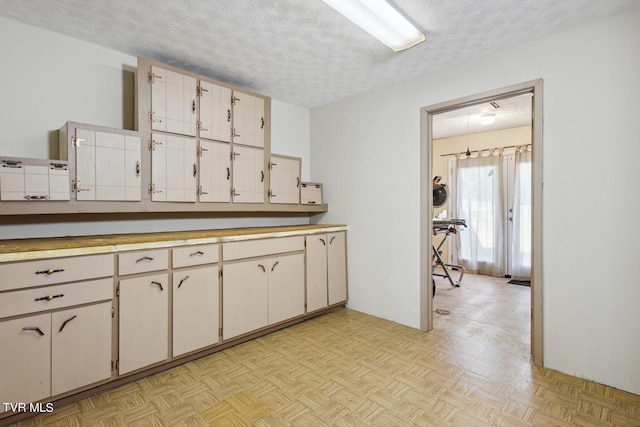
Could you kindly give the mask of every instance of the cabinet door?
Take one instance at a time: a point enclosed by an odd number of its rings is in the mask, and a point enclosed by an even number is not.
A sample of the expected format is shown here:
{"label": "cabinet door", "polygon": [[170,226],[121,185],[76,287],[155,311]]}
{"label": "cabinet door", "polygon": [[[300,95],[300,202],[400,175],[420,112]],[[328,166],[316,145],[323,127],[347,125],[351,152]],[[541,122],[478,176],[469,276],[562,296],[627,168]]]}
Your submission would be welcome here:
{"label": "cabinet door", "polygon": [[306,291],[307,305],[307,312],[311,312],[328,306],[328,296],[327,285],[328,281],[327,274],[327,235],[323,234],[321,235],[310,235],[306,237],[306,279],[307,287]]}
{"label": "cabinet door", "polygon": [[119,373],[123,374],[167,359],[168,355],[168,275],[160,274],[119,281]]}
{"label": "cabinet door", "polygon": [[266,124],[264,114],[264,99],[240,92],[234,92],[233,119],[234,130],[233,135],[233,143],[264,148],[264,132]]}
{"label": "cabinet door", "polygon": [[51,313],[52,331],[51,362],[51,392],[54,396],[83,386],[107,379],[111,376],[112,320],[111,316],[112,302],[98,304]]}
{"label": "cabinet door", "polygon": [[195,78],[154,66],[152,66],[150,75],[152,112],[150,117],[152,130],[156,130],[191,136],[196,136],[196,107],[197,87]]}
{"label": "cabinet door", "polygon": [[200,140],[202,154],[200,158],[200,169],[199,173],[200,183],[199,202],[230,202],[231,198],[231,174],[230,169],[231,165],[230,156],[230,144]]}
{"label": "cabinet door", "polygon": [[329,305],[339,303],[347,300],[347,276],[346,253],[346,236],[344,232],[328,233],[327,238],[328,250],[327,254],[328,270],[328,301]]}
{"label": "cabinet door", "polygon": [[173,357],[177,356],[217,343],[219,339],[219,291],[218,266],[186,270],[173,273]]}
{"label": "cabinet door", "polygon": [[139,137],[126,135],[125,139],[125,193],[124,200],[129,201],[141,201],[141,141]]}
{"label": "cabinet door", "polygon": [[[51,333],[51,315],[48,313],[14,320],[0,322],[0,379],[0,402],[34,402],[50,396],[50,355]],[[4,407],[0,407],[0,412],[4,411]]]}
{"label": "cabinet door", "polygon": [[304,254],[296,254],[272,258],[267,261],[267,265],[269,277],[268,286],[268,310],[269,324],[275,324],[304,314]]}
{"label": "cabinet door", "polygon": [[268,291],[267,260],[257,260],[224,265],[223,286],[223,339],[229,339],[252,331],[268,325]]}
{"label": "cabinet door", "polygon": [[96,200],[96,158],[95,131],[83,129],[76,129],[75,141],[76,159],[76,183],[75,188],[77,200]]}
{"label": "cabinet door", "polygon": [[200,114],[199,137],[226,142],[231,142],[231,120],[232,116],[231,109],[231,89],[204,81],[200,81]]}
{"label": "cabinet door", "polygon": [[264,203],[264,153],[262,149],[234,146],[233,149],[233,202],[240,203]]}
{"label": "cabinet door", "polygon": [[287,204],[300,204],[300,198],[299,192],[300,182],[301,159],[297,158],[280,157],[272,156],[270,163],[270,184],[271,190],[269,193],[269,199],[270,203]]}
{"label": "cabinet door", "polygon": [[57,163],[52,163],[49,167],[49,190],[50,200],[70,200],[70,189],[69,170],[68,166]]}
{"label": "cabinet door", "polygon": [[195,139],[158,134],[152,134],[152,201],[196,202],[197,165],[196,144]]}
{"label": "cabinet door", "polygon": [[25,177],[25,198],[33,200],[44,200],[49,199],[49,172],[47,166],[25,165],[24,169]]}
{"label": "cabinet door", "polygon": [[23,200],[26,194],[25,189],[25,172],[24,165],[8,164],[3,164],[0,167],[0,200],[6,201],[11,200],[16,201]]}

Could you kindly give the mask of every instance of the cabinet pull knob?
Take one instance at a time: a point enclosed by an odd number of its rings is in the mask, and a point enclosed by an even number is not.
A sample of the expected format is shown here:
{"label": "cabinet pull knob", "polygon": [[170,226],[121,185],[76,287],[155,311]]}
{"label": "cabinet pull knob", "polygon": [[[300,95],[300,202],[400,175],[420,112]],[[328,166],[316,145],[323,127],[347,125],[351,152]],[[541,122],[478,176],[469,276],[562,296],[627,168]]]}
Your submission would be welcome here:
{"label": "cabinet pull knob", "polygon": [[191,108],[192,114],[195,114],[196,112],[196,101],[194,100],[192,100]]}
{"label": "cabinet pull knob", "polygon": [[320,238],[319,240],[323,243],[323,245],[327,246],[326,245],[326,241],[324,239]]}
{"label": "cabinet pull knob", "polygon": [[194,252],[189,255],[191,257],[196,256],[200,256],[204,255],[204,252],[197,250],[199,251]]}
{"label": "cabinet pull knob", "polygon": [[141,166],[139,161],[136,161],[135,165],[135,169],[136,177],[139,177],[141,172]]}
{"label": "cabinet pull knob", "polygon": [[264,117],[262,117],[261,120],[261,129],[264,129],[265,123]]}
{"label": "cabinet pull knob", "polygon": [[153,261],[154,259],[154,258],[146,256],[143,256],[135,261],[135,263],[138,263],[144,261]]}
{"label": "cabinet pull knob", "polygon": [[64,321],[61,326],[59,330],[59,333],[66,327],[67,323],[68,323],[77,317],[77,315],[75,315],[70,318]]}
{"label": "cabinet pull knob", "polygon": [[197,166],[195,162],[193,165],[193,177],[195,178],[197,175]]}
{"label": "cabinet pull knob", "polygon": [[34,301],[50,301],[57,298],[61,298],[64,297],[64,294],[59,294],[55,295],[50,295],[42,297],[35,298]]}
{"label": "cabinet pull knob", "polygon": [[229,108],[227,111],[227,121],[230,122],[231,120],[231,111]]}
{"label": "cabinet pull knob", "polygon": [[182,279],[181,280],[179,283],[178,288],[179,289],[184,282],[189,279],[190,276],[187,276]]}
{"label": "cabinet pull knob", "polygon": [[329,242],[329,244],[333,244],[332,243],[334,240],[336,236],[332,236]]}
{"label": "cabinet pull knob", "polygon": [[264,181],[265,176],[264,171],[261,171],[261,182],[265,182]]}
{"label": "cabinet pull knob", "polygon": [[265,265],[259,264],[258,263],[258,267],[264,272],[266,272],[266,270],[264,266]]}
{"label": "cabinet pull knob", "polygon": [[226,177],[227,180],[230,180],[230,169],[228,166],[226,169],[227,172]]}
{"label": "cabinet pull knob", "polygon": [[66,271],[63,269],[50,269],[46,270],[36,271],[35,274],[42,275],[42,274],[51,275],[55,273],[62,272]]}
{"label": "cabinet pull knob", "polygon": [[40,336],[44,336],[45,335],[43,331],[38,327],[23,327],[22,330],[25,331],[36,331]]}
{"label": "cabinet pull knob", "polygon": [[275,268],[279,263],[279,261],[276,261],[274,265],[272,266],[271,271],[273,272]]}
{"label": "cabinet pull knob", "polygon": [[151,284],[158,286],[162,292],[164,290],[162,284],[159,282],[155,281],[151,281]]}

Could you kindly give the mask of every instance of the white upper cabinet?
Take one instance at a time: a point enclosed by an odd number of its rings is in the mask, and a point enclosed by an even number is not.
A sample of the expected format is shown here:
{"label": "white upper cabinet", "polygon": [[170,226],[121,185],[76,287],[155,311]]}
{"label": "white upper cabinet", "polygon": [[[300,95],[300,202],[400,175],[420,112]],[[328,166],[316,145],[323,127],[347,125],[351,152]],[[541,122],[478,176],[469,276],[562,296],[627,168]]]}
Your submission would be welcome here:
{"label": "white upper cabinet", "polygon": [[76,163],[76,178],[74,187],[77,200],[106,200],[137,201],[141,200],[141,168],[140,137],[134,136],[77,128],[75,139]]}
{"label": "white upper cabinet", "polygon": [[270,173],[270,188],[268,195],[270,203],[275,204],[300,204],[300,184],[301,160],[300,158],[272,155],[269,165]]}
{"label": "white upper cabinet", "polygon": [[265,116],[264,99],[253,96],[242,92],[234,91],[233,100],[233,143],[264,148],[265,130],[266,125]]}
{"label": "white upper cabinet", "polygon": [[196,202],[196,196],[198,172],[196,143],[196,139],[153,133],[150,147],[152,154],[152,174],[151,195],[152,201],[187,202]]}
{"label": "white upper cabinet", "polygon": [[264,203],[264,182],[265,178],[264,165],[264,150],[248,147],[234,146],[232,155],[233,161],[233,188],[232,192],[233,196],[233,202],[244,203]]}
{"label": "white upper cabinet", "polygon": [[231,96],[231,89],[208,82],[204,81],[200,81],[199,91],[200,99],[200,118],[198,126],[200,138],[204,138],[209,139],[226,142],[231,142],[232,115]]}
{"label": "white upper cabinet", "polygon": [[230,202],[231,198],[231,162],[230,158],[231,154],[230,147],[228,143],[200,140],[200,169],[198,194],[200,202]]}
{"label": "white upper cabinet", "polygon": [[197,83],[195,78],[183,74],[170,71],[153,65],[148,79],[151,84],[151,98],[152,110],[149,116],[152,130],[167,132],[191,136],[195,136],[197,127],[197,108],[196,104],[197,94]]}

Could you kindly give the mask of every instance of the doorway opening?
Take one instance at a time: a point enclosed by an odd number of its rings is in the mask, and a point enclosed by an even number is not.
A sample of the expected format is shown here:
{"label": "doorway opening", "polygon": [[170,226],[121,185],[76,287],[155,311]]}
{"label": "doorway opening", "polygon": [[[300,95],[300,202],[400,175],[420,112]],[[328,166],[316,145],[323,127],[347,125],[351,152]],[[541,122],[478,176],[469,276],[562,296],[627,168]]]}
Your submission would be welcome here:
{"label": "doorway opening", "polygon": [[[542,79],[424,107],[421,112],[421,330],[433,329],[433,287],[432,261],[435,247],[441,240],[440,236],[434,236],[434,217],[445,218],[451,213],[474,217],[474,232],[464,236],[468,247],[461,249],[459,245],[448,245],[452,250],[440,254],[455,270],[461,257],[466,265],[472,265],[475,271],[502,277],[511,275],[520,278],[529,278],[531,285],[531,352],[535,364],[542,367],[542,277],[541,273],[542,171]],[[483,105],[492,105],[495,109],[524,102],[530,105],[530,127],[517,129],[522,138],[510,134],[513,144],[496,143],[499,147],[478,143],[474,147],[470,142],[472,119],[471,112]],[[455,120],[462,120],[467,132],[457,140],[458,146],[452,145],[452,153],[443,153],[434,154],[434,117],[439,119],[439,124],[449,123],[451,131],[456,127]],[[449,212],[434,209],[432,190],[433,180],[436,175],[443,177],[455,192],[463,191],[471,195],[473,203],[456,196],[448,206]],[[442,138],[443,132],[439,126],[436,137]],[[450,157],[443,168],[441,157]],[[525,220],[514,224],[515,215]],[[528,172],[528,181],[523,179]],[[514,243],[505,243],[510,238]],[[528,197],[530,201],[521,202]]]}

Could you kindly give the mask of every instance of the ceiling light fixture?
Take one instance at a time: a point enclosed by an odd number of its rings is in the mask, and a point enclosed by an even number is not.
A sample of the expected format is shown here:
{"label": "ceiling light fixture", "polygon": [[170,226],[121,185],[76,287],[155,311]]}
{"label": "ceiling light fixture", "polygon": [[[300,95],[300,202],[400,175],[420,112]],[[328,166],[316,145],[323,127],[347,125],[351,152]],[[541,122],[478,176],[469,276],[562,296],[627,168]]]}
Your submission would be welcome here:
{"label": "ceiling light fixture", "polygon": [[425,35],[421,32],[398,11],[384,0],[322,0],[327,4],[396,52],[404,50],[414,46],[425,40]]}
{"label": "ceiling light fixture", "polygon": [[480,123],[483,125],[490,125],[494,123],[495,123],[495,115],[493,114],[482,114],[480,118]]}

